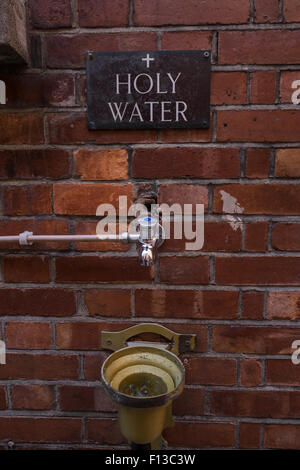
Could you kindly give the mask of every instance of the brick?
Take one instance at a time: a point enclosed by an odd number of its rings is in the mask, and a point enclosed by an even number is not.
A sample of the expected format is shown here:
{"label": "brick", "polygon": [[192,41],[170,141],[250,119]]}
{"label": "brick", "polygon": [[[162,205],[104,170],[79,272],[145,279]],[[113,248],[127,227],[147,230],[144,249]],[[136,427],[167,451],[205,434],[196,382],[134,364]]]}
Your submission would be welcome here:
{"label": "brick", "polygon": [[284,20],[287,22],[298,22],[300,21],[300,17],[299,4],[297,0],[284,0],[283,5],[283,12]]}
{"label": "brick", "polygon": [[134,5],[134,21],[135,25],[144,26],[177,25],[222,24],[243,23],[248,21],[249,15],[249,6],[247,0],[233,0],[229,3],[222,0],[212,0],[214,1],[205,0],[200,3],[192,0],[186,0],[184,6],[184,15],[182,9],[183,4],[179,1],[166,0],[162,2],[159,0],[155,0],[150,2],[146,0],[135,0]]}
{"label": "brick", "polygon": [[109,355],[110,353],[107,351],[99,351],[101,352],[85,354],[83,357],[84,371],[84,377],[86,380],[93,381],[99,381],[100,377],[100,370],[104,361]]}
{"label": "brick", "polygon": [[279,223],[273,226],[272,237],[272,244],[275,249],[285,251],[298,251],[300,246],[299,236],[300,232],[300,224],[292,223]]}
{"label": "brick", "polygon": [[209,284],[209,259],[207,256],[187,257],[177,257],[173,256],[171,257],[164,257],[160,259],[160,281],[164,283],[175,284]]}
{"label": "brick", "polygon": [[266,360],[266,383],[270,385],[300,386],[299,369],[298,365],[293,364],[290,359],[287,360],[275,359],[273,360]]}
{"label": "brick", "polygon": [[217,352],[235,353],[266,354],[290,354],[293,352],[292,345],[293,341],[300,338],[300,331],[294,327],[293,328],[281,327],[258,327],[236,326],[216,326],[213,330],[213,350]]}
{"label": "brick", "polygon": [[211,148],[164,148],[160,147],[155,149],[141,148],[136,149],[133,156],[133,176],[136,178],[196,178],[236,178],[239,174],[239,153],[237,149]]}
{"label": "brick", "polygon": [[70,177],[69,168],[69,155],[67,151],[59,149],[34,149],[30,150],[6,150],[0,151],[0,178],[9,179],[25,179],[44,178],[55,179]]}
{"label": "brick", "polygon": [[7,404],[6,391],[5,387],[0,387],[0,409],[5,409],[7,408]]}
{"label": "brick", "polygon": [[79,149],[74,153],[75,169],[75,176],[80,178],[82,180],[120,180],[128,178],[128,157],[126,149],[103,149],[99,150],[89,149]]}
{"label": "brick", "polygon": [[300,450],[300,426],[296,424],[291,424],[287,425],[283,424],[276,424],[272,425],[264,425],[264,447],[274,449],[285,449]]}
{"label": "brick", "polygon": [[98,289],[91,289],[84,292],[84,301],[90,315],[95,316],[125,317],[130,317],[131,313],[131,291],[123,289],[106,289],[102,290]]}
{"label": "brick", "polygon": [[232,319],[237,317],[238,307],[238,291],[193,290],[137,289],[135,292],[135,312],[137,317],[174,318],[190,318],[201,319],[205,318],[218,319]]}
{"label": "brick", "polygon": [[167,429],[164,433],[168,442],[169,446],[178,446],[186,448],[230,447],[234,446],[234,432],[235,426],[231,423],[199,423],[177,422],[173,428]]}
{"label": "brick", "polygon": [[240,369],[241,377],[241,385],[247,387],[252,387],[259,386],[261,383],[262,371],[262,365],[260,361],[256,359],[252,358],[248,358],[250,359],[243,359],[241,362],[241,371]]}
{"label": "brick", "polygon": [[268,223],[266,222],[255,222],[251,223],[245,224],[245,247],[246,251],[261,252],[265,252],[267,249],[267,245]]}
{"label": "brick", "polygon": [[256,449],[260,447],[260,431],[261,425],[257,423],[240,423],[239,446],[239,448],[244,449]]}
{"label": "brick", "polygon": [[258,23],[276,23],[278,20],[278,0],[255,0],[255,22]]}
{"label": "brick", "polygon": [[107,27],[128,26],[129,16],[129,0],[79,0],[79,7],[78,11],[79,19],[79,25],[82,27]]}
{"label": "brick", "polygon": [[118,51],[152,50],[156,49],[156,33],[146,33],[142,32],[136,33],[119,33],[112,33],[74,34],[70,35],[60,34],[51,35],[47,36],[46,49],[47,47],[47,65],[51,68],[85,68],[86,52],[91,51],[103,52]]}
{"label": "brick", "polygon": [[161,44],[162,50],[185,50],[183,49],[192,50],[211,49],[212,34],[210,32],[192,31],[190,32],[166,32],[162,33]]}
{"label": "brick", "polygon": [[24,256],[20,255],[12,256],[6,255],[3,262],[4,278],[5,282],[9,283],[24,282],[30,282],[47,283],[50,281],[49,270],[50,264],[49,257],[43,256]]}
{"label": "brick", "polygon": [[228,358],[200,357],[188,357],[184,359],[184,363],[186,372],[186,383],[196,385],[222,385],[231,386],[236,384],[236,376],[237,372],[236,359]]}
{"label": "brick", "polygon": [[267,178],[269,174],[270,156],[270,151],[267,149],[260,149],[255,148],[247,150],[246,167],[245,176],[248,178]]}
{"label": "brick", "polygon": [[[130,244],[126,244],[119,241],[112,242],[106,241],[99,242],[76,242],[74,245],[76,250],[85,252],[88,251],[98,252],[111,251],[125,252],[130,250],[131,246]],[[97,228],[97,222],[79,222],[75,224],[74,233],[82,235],[84,234],[93,235],[104,232],[98,229]],[[116,233],[120,233],[123,231],[127,231],[127,225],[124,230],[119,230],[126,224],[121,224],[116,226]],[[114,233],[114,224],[112,224],[113,228],[111,233]]]}
{"label": "brick", "polygon": [[6,215],[34,215],[51,214],[52,210],[51,203],[51,186],[47,184],[37,184],[35,185],[26,185],[22,186],[12,185],[4,187],[4,210]]}
{"label": "brick", "polygon": [[1,365],[0,372],[0,376],[1,380],[27,379],[48,380],[64,380],[68,379],[73,380],[78,379],[79,375],[79,357],[76,355],[71,355],[65,354],[61,355],[55,354],[31,354],[24,352],[16,354],[10,353],[6,353],[6,365]]}
{"label": "brick", "polygon": [[126,442],[125,438],[122,435],[120,430],[119,423],[117,419],[100,418],[87,418],[86,423],[87,442],[96,442],[102,445],[116,445],[125,444]]}
{"label": "brick", "polygon": [[291,104],[292,102],[292,95],[299,89],[298,85],[296,89],[292,87],[294,81],[298,81],[300,78],[299,71],[282,71],[280,77],[280,99],[281,103],[287,103]]}
{"label": "brick", "polygon": [[281,149],[276,151],[275,172],[275,176],[280,177],[296,178],[300,177],[300,149],[295,148],[291,149]]}
{"label": "brick", "polygon": [[29,114],[22,113],[8,114],[0,114],[0,126],[1,130],[0,139],[0,144],[5,145],[14,144],[12,145],[33,144],[44,144],[44,135],[43,114],[31,113]]}
{"label": "brick", "polygon": [[100,258],[96,256],[73,256],[72,258],[68,257],[60,258],[56,258],[56,282],[63,282],[95,283],[109,282],[113,283],[124,282],[144,282],[151,281],[152,277],[151,270],[144,267],[140,266],[137,257],[138,256],[125,258],[109,257]]}
{"label": "brick", "polygon": [[31,17],[31,23],[34,28],[43,29],[53,29],[71,27],[72,25],[72,17],[71,4],[70,0],[53,0],[48,3],[43,3],[38,0],[30,0],[29,5]]}
{"label": "brick", "polygon": [[12,404],[12,408],[18,410],[50,410],[55,407],[55,391],[54,386],[44,385],[15,385],[12,389],[11,394]]}
{"label": "brick", "polygon": [[128,207],[133,203],[134,191],[133,186],[130,184],[123,185],[119,184],[113,184],[99,183],[95,184],[89,183],[58,183],[54,185],[54,209],[56,214],[71,215],[96,215],[96,212],[99,205],[104,204],[112,204],[118,213],[120,195],[121,196],[126,196]]}
{"label": "brick", "polygon": [[198,142],[208,142],[212,141],[212,127],[211,123],[209,129],[169,129],[161,130],[160,134],[162,143],[176,143],[180,142],[185,143],[185,142],[189,143]]}
{"label": "brick", "polygon": [[246,74],[242,72],[213,72],[211,80],[211,104],[215,105],[236,104],[246,104],[247,100],[246,94],[247,90],[246,78]]}
{"label": "brick", "polygon": [[30,48],[31,64],[32,68],[42,68],[42,62],[43,64],[42,57],[42,49],[41,36],[38,34],[34,34],[30,35]]}
{"label": "brick", "polygon": [[185,388],[183,392],[179,397],[179,398],[174,401],[173,409],[173,413],[178,416],[195,416],[204,414],[204,405],[205,395],[204,390],[200,389],[187,389]]}
{"label": "brick", "polygon": [[271,104],[275,103],[276,95],[276,73],[275,69],[270,71],[262,71],[252,72],[250,75],[250,102],[253,104]]}
{"label": "brick", "polygon": [[279,256],[273,257],[262,256],[260,257],[245,257],[236,258],[230,258],[226,257],[216,259],[216,283],[223,285],[286,285],[299,285],[300,281],[299,273],[300,265],[300,258]]}
{"label": "brick", "polygon": [[297,130],[300,124],[300,112],[297,110],[277,110],[252,110],[238,111],[234,110],[218,112],[218,127],[217,131],[218,141],[232,143],[232,141],[241,142],[245,142],[249,141],[256,142],[293,142],[297,141]]}
{"label": "brick", "polygon": [[300,319],[300,292],[287,291],[289,292],[269,292],[267,303],[267,319],[272,320],[296,320]]}
{"label": "brick", "polygon": [[86,114],[74,113],[66,114],[49,114],[50,142],[53,144],[75,144],[82,143],[86,144],[90,143],[111,144],[147,142],[153,142],[157,141],[157,131],[153,130],[107,130],[89,131],[87,127],[86,118]]}
{"label": "brick", "polygon": [[[223,204],[228,214],[228,206],[232,207],[231,213],[237,212],[237,207],[241,208],[240,212],[244,214],[262,214],[295,215],[299,213],[300,203],[300,190],[297,185],[279,184],[260,184],[242,185],[234,184],[215,187],[214,202],[214,211],[222,214]],[[228,200],[228,204],[224,204],[224,200]],[[237,199],[234,205],[232,199]]]}
{"label": "brick", "polygon": [[207,209],[208,205],[208,188],[205,186],[194,184],[162,184],[159,188],[158,203],[171,205],[176,204],[180,204],[183,212],[184,208],[184,204],[193,204],[192,210],[195,211],[196,209],[196,204],[204,204],[204,208]]}
{"label": "brick", "polygon": [[5,82],[7,87],[6,90],[7,102],[10,107],[21,107],[75,106],[75,83],[74,76],[67,74],[50,74],[46,75],[34,74],[26,74],[20,75],[4,74],[0,73],[0,79]]}
{"label": "brick", "polygon": [[65,385],[59,387],[59,406],[62,411],[92,411],[111,412],[118,411],[112,400],[105,391],[103,387],[97,386],[98,387]]}
{"label": "brick", "polygon": [[229,390],[220,390],[211,392],[211,413],[218,416],[230,416],[274,418],[295,418],[299,416],[300,400],[300,392],[274,391],[263,391]]}
{"label": "brick", "polygon": [[26,322],[8,322],[6,325],[6,344],[8,348],[15,349],[50,349],[52,345],[52,339],[51,328],[50,323]]}
{"label": "brick", "polygon": [[243,291],[242,296],[242,318],[245,319],[259,320],[263,319],[264,309],[264,292],[256,291]]}
{"label": "brick", "polygon": [[34,417],[2,417],[0,420],[0,440],[12,440],[15,442],[26,442],[30,441],[37,442],[81,442],[81,419],[77,418],[62,418],[58,417],[54,418],[50,417]]}
{"label": "brick", "polygon": [[[45,235],[49,234],[54,235],[66,235],[69,233],[69,229],[67,221],[58,219],[37,219],[39,218],[30,219],[26,218],[22,219],[14,219],[10,218],[6,219],[3,218],[0,222],[0,235],[18,235],[26,230],[35,233],[33,234]],[[60,250],[66,250],[68,247],[68,243],[64,242],[47,242],[43,241],[41,242],[34,242],[34,244],[30,246],[30,251],[51,250],[59,251]],[[19,242],[2,242],[0,246],[0,250],[15,249],[19,250],[20,247]]]}
{"label": "brick", "polygon": [[[220,64],[259,64],[263,65],[284,64],[299,64],[300,60],[298,52],[300,43],[300,32],[296,30],[295,31],[283,30],[257,30],[255,31],[225,31],[219,33],[219,53],[218,55]],[[286,44],[290,45],[286,49]]]}

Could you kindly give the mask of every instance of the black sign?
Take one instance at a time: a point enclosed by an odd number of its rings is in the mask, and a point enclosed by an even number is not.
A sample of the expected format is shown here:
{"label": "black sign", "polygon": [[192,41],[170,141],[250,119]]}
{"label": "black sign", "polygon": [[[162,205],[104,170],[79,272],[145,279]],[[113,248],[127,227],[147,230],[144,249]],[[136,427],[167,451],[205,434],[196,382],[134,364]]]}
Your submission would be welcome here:
{"label": "black sign", "polygon": [[88,114],[88,128],[92,130],[97,129],[153,129],[176,128],[209,128],[210,100],[210,51],[168,51],[108,52],[88,52],[87,57],[87,92]]}

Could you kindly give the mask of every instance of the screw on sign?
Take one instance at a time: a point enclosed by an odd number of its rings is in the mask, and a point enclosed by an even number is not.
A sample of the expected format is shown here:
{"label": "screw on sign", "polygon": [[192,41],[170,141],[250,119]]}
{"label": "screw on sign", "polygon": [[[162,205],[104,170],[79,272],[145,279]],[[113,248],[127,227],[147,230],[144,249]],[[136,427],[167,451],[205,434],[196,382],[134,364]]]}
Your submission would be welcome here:
{"label": "screw on sign", "polygon": [[0,80],[0,105],[5,105],[6,103],[6,86],[4,81]]}

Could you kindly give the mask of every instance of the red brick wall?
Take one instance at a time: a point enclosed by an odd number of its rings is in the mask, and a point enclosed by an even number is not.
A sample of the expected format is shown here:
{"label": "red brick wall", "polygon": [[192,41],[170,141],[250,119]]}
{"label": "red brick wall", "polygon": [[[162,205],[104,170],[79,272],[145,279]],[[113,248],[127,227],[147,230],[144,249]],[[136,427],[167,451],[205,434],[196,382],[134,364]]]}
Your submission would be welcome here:
{"label": "red brick wall", "polygon": [[[176,427],[166,433],[171,447],[222,448],[300,448],[300,366],[291,364],[292,342],[300,338],[300,254],[300,107],[291,103],[292,82],[300,78],[300,1],[294,0],[27,0],[32,62],[28,68],[0,69],[0,78],[7,83],[8,106],[0,106],[1,235],[18,233],[26,229],[42,234],[92,233],[96,224],[95,209],[101,203],[125,193],[133,201],[140,187],[157,189],[160,202],[203,202],[206,207],[205,242],[202,252],[184,252],[183,242],[171,240],[164,244],[154,270],[139,267],[135,248],[109,242],[102,245],[41,244],[19,250],[17,245],[2,245],[0,305],[1,334],[8,348],[7,365],[0,365],[0,448],[12,440],[17,448],[106,448],[126,445],[119,431],[114,407],[99,382],[100,365],[106,355],[100,348],[101,329],[120,329],[134,323],[153,320],[183,332],[198,334],[197,352],[184,358],[187,374],[185,393],[175,402]],[[85,51],[90,50],[107,51],[212,48],[212,124],[210,130],[116,131],[87,131],[85,93]],[[221,190],[236,199],[240,220],[237,225],[224,216]]]}

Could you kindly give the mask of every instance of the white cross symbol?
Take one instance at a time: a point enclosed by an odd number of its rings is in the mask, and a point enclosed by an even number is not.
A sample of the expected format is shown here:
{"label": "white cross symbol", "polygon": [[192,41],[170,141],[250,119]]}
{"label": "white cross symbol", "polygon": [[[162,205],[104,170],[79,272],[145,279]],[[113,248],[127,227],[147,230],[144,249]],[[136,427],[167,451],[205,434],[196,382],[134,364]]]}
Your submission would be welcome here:
{"label": "white cross symbol", "polygon": [[150,61],[154,61],[155,59],[150,57],[150,56],[148,52],[146,57],[142,59],[142,61],[146,61],[147,63],[147,68],[149,68],[150,62]]}

